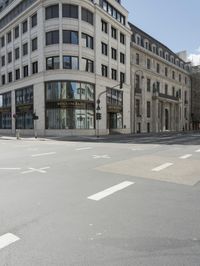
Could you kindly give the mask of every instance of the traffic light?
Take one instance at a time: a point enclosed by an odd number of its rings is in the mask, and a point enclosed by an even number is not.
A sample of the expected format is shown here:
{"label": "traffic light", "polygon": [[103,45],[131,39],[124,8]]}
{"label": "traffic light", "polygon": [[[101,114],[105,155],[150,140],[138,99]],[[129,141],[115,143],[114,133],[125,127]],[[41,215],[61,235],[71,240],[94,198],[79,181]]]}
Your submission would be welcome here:
{"label": "traffic light", "polygon": [[101,120],[102,116],[102,114],[100,113],[96,113],[96,120]]}
{"label": "traffic light", "polygon": [[32,116],[33,120],[38,120],[40,118],[35,114],[37,113],[33,113]]}

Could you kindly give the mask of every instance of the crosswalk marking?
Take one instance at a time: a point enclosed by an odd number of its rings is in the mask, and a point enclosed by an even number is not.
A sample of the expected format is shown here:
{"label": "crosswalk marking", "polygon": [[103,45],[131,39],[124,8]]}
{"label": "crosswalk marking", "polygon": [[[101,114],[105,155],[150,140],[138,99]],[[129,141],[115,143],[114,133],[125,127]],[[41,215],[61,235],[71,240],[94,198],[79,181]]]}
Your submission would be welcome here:
{"label": "crosswalk marking", "polygon": [[166,163],[164,164],[163,164],[157,167],[152,169],[152,171],[158,172],[169,167],[173,165],[173,163]]}
{"label": "crosswalk marking", "polygon": [[6,233],[8,234],[5,234],[1,236],[0,237],[0,249],[1,249],[19,240],[20,240],[20,238],[10,233]]}

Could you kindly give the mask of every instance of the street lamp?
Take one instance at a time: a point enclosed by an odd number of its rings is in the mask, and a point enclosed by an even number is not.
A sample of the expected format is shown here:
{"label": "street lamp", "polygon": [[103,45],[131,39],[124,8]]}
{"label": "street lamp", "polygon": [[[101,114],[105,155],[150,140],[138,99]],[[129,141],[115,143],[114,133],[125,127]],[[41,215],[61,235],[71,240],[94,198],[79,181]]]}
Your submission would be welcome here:
{"label": "street lamp", "polygon": [[[143,72],[142,70],[136,70],[134,74],[134,96],[133,94],[134,98],[133,96],[134,110],[134,133],[136,133],[136,110],[135,106],[136,108],[136,104],[135,100],[136,102],[136,96],[135,98],[136,94],[136,88],[137,90],[136,85],[136,77],[139,72],[141,74],[141,78],[143,81],[144,77]],[[140,77],[139,75],[139,79],[140,81]],[[141,92],[142,94],[142,89]],[[140,85],[140,82],[139,83]],[[131,105],[132,107],[132,104]]]}
{"label": "street lamp", "polygon": [[[101,109],[100,104],[101,100],[100,102],[100,97],[107,92],[107,88],[106,90],[98,94],[97,101],[96,100],[97,105],[96,112],[96,122],[97,120],[96,129],[96,135],[98,139],[99,137],[99,121],[101,120],[102,116],[100,112]],[[121,90],[123,87],[123,83],[124,82],[120,81],[120,84],[118,84],[112,87],[109,87],[109,89],[114,89],[112,88],[120,87]]]}

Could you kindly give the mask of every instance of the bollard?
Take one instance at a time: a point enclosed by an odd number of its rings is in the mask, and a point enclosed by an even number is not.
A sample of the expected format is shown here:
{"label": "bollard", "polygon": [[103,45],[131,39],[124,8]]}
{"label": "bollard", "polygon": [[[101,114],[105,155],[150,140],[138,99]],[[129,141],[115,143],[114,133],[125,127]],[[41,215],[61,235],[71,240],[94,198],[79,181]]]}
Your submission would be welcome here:
{"label": "bollard", "polygon": [[16,137],[18,141],[20,138],[20,131],[18,130],[16,130]]}

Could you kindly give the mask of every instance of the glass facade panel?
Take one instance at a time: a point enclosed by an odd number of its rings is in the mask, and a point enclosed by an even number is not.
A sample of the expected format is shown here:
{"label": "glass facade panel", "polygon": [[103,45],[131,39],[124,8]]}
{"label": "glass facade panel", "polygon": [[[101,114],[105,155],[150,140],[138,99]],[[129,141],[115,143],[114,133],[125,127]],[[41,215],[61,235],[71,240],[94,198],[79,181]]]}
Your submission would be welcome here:
{"label": "glass facade panel", "polygon": [[51,82],[46,82],[46,129],[94,129],[94,115],[95,111],[94,96],[94,85],[90,84],[77,82],[73,81],[55,81]]}
{"label": "glass facade panel", "polygon": [[11,129],[12,127],[11,107],[11,92],[9,92],[0,95],[0,129]]}

